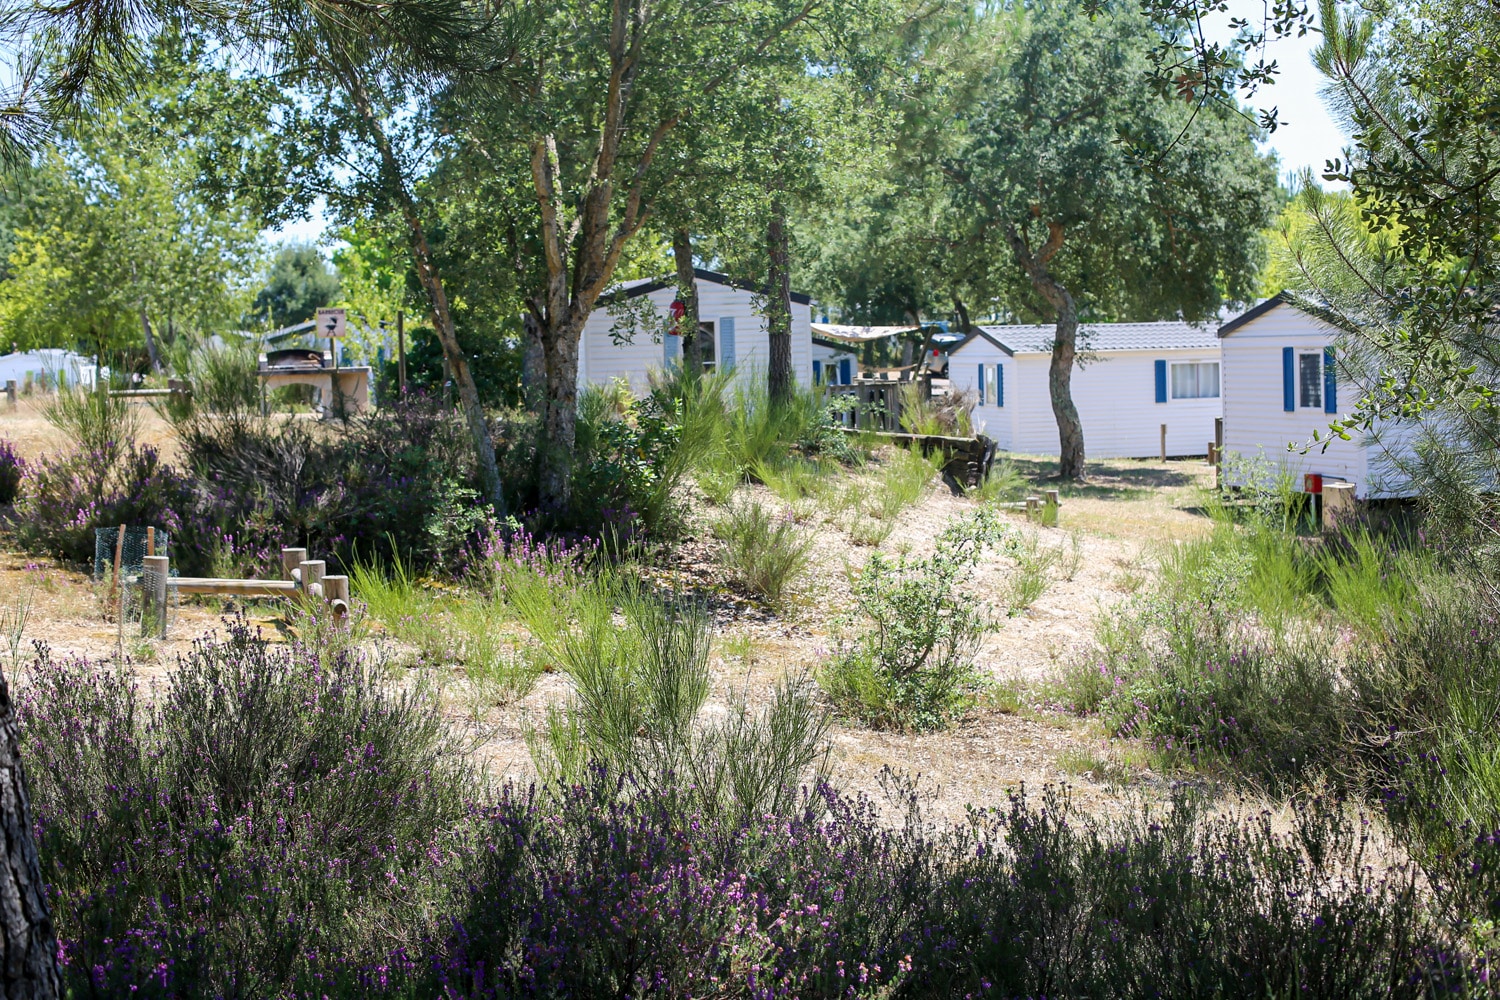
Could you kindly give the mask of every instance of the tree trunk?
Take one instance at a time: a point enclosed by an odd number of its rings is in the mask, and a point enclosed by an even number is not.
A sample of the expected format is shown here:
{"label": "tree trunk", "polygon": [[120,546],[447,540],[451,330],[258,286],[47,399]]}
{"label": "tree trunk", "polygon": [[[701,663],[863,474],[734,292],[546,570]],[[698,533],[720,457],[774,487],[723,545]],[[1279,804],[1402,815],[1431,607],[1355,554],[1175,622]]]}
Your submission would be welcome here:
{"label": "tree trunk", "polygon": [[540,490],[544,505],[557,509],[563,507],[570,500],[573,450],[576,439],[577,391],[580,340],[583,322],[541,328],[541,337],[546,369],[546,401],[543,417],[544,440],[541,467]]}
{"label": "tree trunk", "polygon": [[1059,478],[1080,481],[1085,476],[1085,450],[1081,422],[1071,395],[1071,372],[1076,358],[1078,325],[1076,305],[1070,293],[1050,272],[1049,263],[1064,244],[1065,229],[1059,222],[1047,223],[1048,235],[1042,247],[1033,253],[1022,230],[1012,227],[1004,233],[1016,260],[1037,291],[1056,311],[1055,339],[1049,369],[1049,389],[1052,407],[1059,431]]}
{"label": "tree trunk", "polygon": [[546,395],[546,363],[542,342],[540,327],[535,317],[528,313],[523,316],[522,388],[525,407],[531,412],[540,415]]}
{"label": "tree trunk", "polygon": [[679,332],[681,339],[683,372],[694,379],[703,372],[703,346],[700,334],[699,315],[690,231],[681,227],[673,233],[673,249],[678,289],[678,297],[684,307],[684,314],[679,324]]}
{"label": "tree trunk", "polygon": [[357,69],[346,61],[335,61],[335,65],[342,85],[367,128],[380,159],[382,180],[387,194],[395,202],[407,227],[408,243],[418,281],[428,298],[429,315],[457,389],[475,449],[481,487],[486,498],[499,512],[504,513],[504,499],[493,442],[485,413],[466,359],[458,343],[444,284],[434,263],[414,197],[381,121],[376,114]]}
{"label": "tree trunk", "polygon": [[50,1000],[60,995],[55,932],[45,896],[39,859],[33,835],[34,825],[25,774],[20,755],[18,727],[5,678],[0,671],[0,826],[5,852],[5,864],[0,867],[0,918],[3,922],[3,963],[0,967],[0,997],[33,1000]]}
{"label": "tree trunk", "polygon": [[1052,409],[1058,426],[1060,443],[1059,476],[1064,479],[1082,480],[1085,473],[1085,450],[1080,418],[1071,396],[1071,373],[1075,361],[1078,323],[1075,304],[1070,293],[1054,281],[1058,302],[1054,345],[1049,366],[1049,386]]}
{"label": "tree trunk", "polygon": [[793,391],[791,348],[791,327],[792,323],[789,264],[789,239],[786,226],[786,214],[784,202],[773,200],[767,234],[769,267],[767,319],[769,347],[768,393],[772,401],[784,402],[790,399]]}
{"label": "tree trunk", "polygon": [[139,310],[143,331],[144,345],[147,352],[150,369],[153,373],[161,371],[160,358],[153,331],[144,302],[140,304]]}

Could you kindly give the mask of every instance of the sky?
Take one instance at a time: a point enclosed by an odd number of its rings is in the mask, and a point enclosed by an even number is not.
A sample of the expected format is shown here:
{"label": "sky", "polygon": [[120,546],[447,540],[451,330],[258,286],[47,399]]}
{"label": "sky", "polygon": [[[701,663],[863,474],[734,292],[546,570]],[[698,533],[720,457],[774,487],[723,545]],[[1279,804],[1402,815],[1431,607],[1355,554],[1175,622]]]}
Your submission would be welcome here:
{"label": "sky", "polygon": [[[1277,153],[1283,182],[1305,167],[1312,167],[1315,178],[1321,174],[1325,161],[1340,155],[1348,139],[1330,116],[1318,94],[1323,79],[1311,62],[1311,54],[1322,36],[1311,32],[1301,38],[1287,38],[1268,43],[1265,59],[1277,61],[1280,71],[1274,84],[1244,98],[1247,103],[1258,111],[1277,107],[1282,125],[1268,137],[1264,147]],[[1229,0],[1229,11],[1205,27],[1212,40],[1229,41],[1228,18],[1235,16],[1252,19],[1263,17],[1270,0]],[[310,219],[265,232],[272,242],[318,242],[326,223],[322,213],[315,210]]]}
{"label": "sky", "polygon": [[[1283,180],[1307,166],[1313,168],[1315,177],[1320,176],[1326,161],[1340,156],[1349,139],[1329,115],[1318,93],[1324,80],[1312,63],[1311,54],[1320,42],[1321,35],[1311,32],[1301,38],[1287,38],[1268,43],[1265,60],[1276,60],[1280,71],[1274,84],[1245,99],[1258,111],[1277,107],[1282,124],[1269,138],[1265,146],[1278,154]],[[1229,41],[1228,18],[1235,16],[1249,19],[1262,18],[1270,0],[1229,0],[1229,11],[1214,24],[1204,26],[1212,41]]]}

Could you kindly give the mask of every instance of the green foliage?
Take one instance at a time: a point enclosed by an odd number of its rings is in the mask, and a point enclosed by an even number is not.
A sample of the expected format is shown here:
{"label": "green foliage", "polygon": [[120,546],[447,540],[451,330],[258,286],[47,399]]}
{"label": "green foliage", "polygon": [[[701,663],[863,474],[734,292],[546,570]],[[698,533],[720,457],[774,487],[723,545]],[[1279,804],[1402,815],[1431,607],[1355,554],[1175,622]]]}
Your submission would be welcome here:
{"label": "green foliage", "polygon": [[978,681],[973,662],[981,638],[992,626],[976,600],[960,589],[988,550],[1008,537],[1006,530],[992,512],[981,510],[948,526],[938,538],[933,556],[924,559],[890,558],[875,552],[852,583],[856,614],[846,623],[859,629],[844,641],[833,659],[817,678],[839,708],[874,726],[914,730],[943,728],[965,708],[968,692]]}
{"label": "green foliage", "polygon": [[271,259],[263,285],[257,292],[249,310],[250,316],[277,329],[313,319],[318,308],[329,306],[339,295],[341,288],[339,275],[327,262],[317,247],[309,244],[290,244],[279,249]]}
{"label": "green foliage", "polygon": [[713,531],[722,541],[720,557],[726,570],[738,584],[774,605],[781,602],[788,588],[806,567],[810,559],[813,537],[790,517],[773,515],[756,502],[744,502],[732,508],[714,524]]}
{"label": "green foliage", "polygon": [[139,413],[126,398],[112,395],[102,385],[98,392],[78,389],[62,389],[47,403],[44,414],[48,422],[63,432],[74,446],[84,452],[100,455],[111,453],[134,446],[140,427]]}
{"label": "green foliage", "polygon": [[220,332],[239,319],[248,299],[246,287],[261,254],[260,221],[243,197],[212,198],[197,183],[196,130],[184,122],[188,109],[205,91],[203,74],[168,43],[143,47],[144,64],[127,100],[103,101],[68,122],[54,148],[44,151],[20,178],[4,282],[0,280],[0,324],[20,347],[85,344],[92,351],[129,354],[131,368],[139,360],[155,363],[179,337]]}
{"label": "green foliage", "polygon": [[1031,487],[1030,483],[1008,458],[996,458],[990,469],[978,485],[969,491],[969,495],[983,502],[996,502],[1001,503],[1014,502],[1024,499]]}

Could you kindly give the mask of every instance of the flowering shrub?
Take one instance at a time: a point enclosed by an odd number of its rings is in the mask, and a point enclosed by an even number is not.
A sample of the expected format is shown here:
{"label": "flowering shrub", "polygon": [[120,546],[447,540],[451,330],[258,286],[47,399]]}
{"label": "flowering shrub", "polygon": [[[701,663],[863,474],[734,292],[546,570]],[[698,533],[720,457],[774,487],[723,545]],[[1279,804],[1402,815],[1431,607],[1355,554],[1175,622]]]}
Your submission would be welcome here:
{"label": "flowering shrub", "polygon": [[926,824],[914,807],[904,823],[882,822],[870,801],[846,799],[824,786],[761,812],[707,811],[695,782],[657,773],[644,780],[595,769],[543,796],[505,786],[488,804],[464,805],[483,793],[430,693],[387,690],[345,650],[275,649],[232,622],[226,641],[200,643],[153,699],[142,698],[125,671],[41,655],[16,694],[45,877],[56,917],[69,996],[525,997],[650,996],[675,997],[1348,996],[1490,995],[1487,923],[1469,921],[1500,888],[1498,838],[1473,834],[1458,867],[1417,870],[1388,848],[1376,857],[1369,824],[1337,800],[1298,801],[1285,836],[1263,815],[1207,808],[1185,790],[1166,809],[1109,820],[1080,819],[1057,789],[945,826]]}
{"label": "flowering shrub", "polygon": [[265,996],[310,979],[327,954],[346,955],[382,939],[384,926],[423,927],[422,906],[441,885],[472,773],[462,748],[452,742],[434,695],[386,691],[350,653],[270,648],[240,622],[230,622],[226,641],[199,643],[152,699],[143,698],[128,674],[108,664],[55,660],[43,649],[17,696],[41,854],[58,927],[65,974],[74,995]]}
{"label": "flowering shrub", "polygon": [[0,438],[0,504],[9,504],[15,501],[26,464],[10,442]]}
{"label": "flowering shrub", "polygon": [[80,451],[63,458],[43,458],[27,465],[19,488],[15,532],[24,548],[74,562],[92,561],[95,548],[95,528],[120,524],[153,525],[165,529],[177,543],[177,552],[193,552],[192,533],[183,538],[183,514],[193,509],[189,482],[150,446],[130,446],[91,452]]}

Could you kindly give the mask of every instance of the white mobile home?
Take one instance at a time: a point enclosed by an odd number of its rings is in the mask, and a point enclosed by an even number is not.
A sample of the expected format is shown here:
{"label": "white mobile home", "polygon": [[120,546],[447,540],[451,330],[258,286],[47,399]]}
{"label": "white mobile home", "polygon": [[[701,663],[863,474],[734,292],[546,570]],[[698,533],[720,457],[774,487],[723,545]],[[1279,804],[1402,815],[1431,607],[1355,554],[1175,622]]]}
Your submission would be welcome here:
{"label": "white mobile home", "polygon": [[38,387],[54,388],[60,383],[67,386],[93,388],[97,371],[94,359],[62,349],[47,348],[0,356],[0,389],[8,381],[16,381],[18,389],[22,389],[29,383]]}
{"label": "white mobile home", "polygon": [[[1216,420],[1221,414],[1220,383],[1220,343],[1212,327],[1176,322],[1084,324],[1079,331],[1080,360],[1072,374],[1072,397],[1080,417],[1088,458],[1146,458],[1160,455],[1163,425],[1166,429],[1166,451],[1169,456],[1203,455],[1214,438]],[[994,439],[1001,449],[1021,454],[1058,455],[1060,438],[1051,405],[1049,373],[1054,327],[1040,325],[983,326],[948,351],[950,386],[974,393],[978,401],[971,412],[975,430]]]}
{"label": "white mobile home", "polygon": [[1398,468],[1400,451],[1413,437],[1404,427],[1387,426],[1377,438],[1356,432],[1348,442],[1335,436],[1325,447],[1321,441],[1313,445],[1314,432],[1328,440],[1330,423],[1340,417],[1340,404],[1354,404],[1357,392],[1347,390],[1342,401],[1335,357],[1336,331],[1295,306],[1283,296],[1276,296],[1224,324],[1221,329],[1224,404],[1223,451],[1254,460],[1262,457],[1272,468],[1293,474],[1299,489],[1306,473],[1353,484],[1358,498],[1408,496],[1412,494]]}
{"label": "white mobile home", "polygon": [[[579,388],[623,377],[637,394],[647,390],[650,372],[681,364],[681,339],[675,332],[672,307],[677,298],[676,280],[668,278],[626,282],[607,293],[585,323],[580,345]],[[694,269],[701,335],[705,337],[705,368],[733,367],[737,382],[763,375],[769,364],[769,339],[766,321],[756,303],[759,291],[711,270]],[[812,384],[811,301],[807,295],[792,293],[792,372],[803,386]]]}
{"label": "white mobile home", "polygon": [[860,370],[859,356],[855,348],[844,342],[814,335],[811,342],[812,362],[812,374],[815,383],[824,385],[849,384]]}

